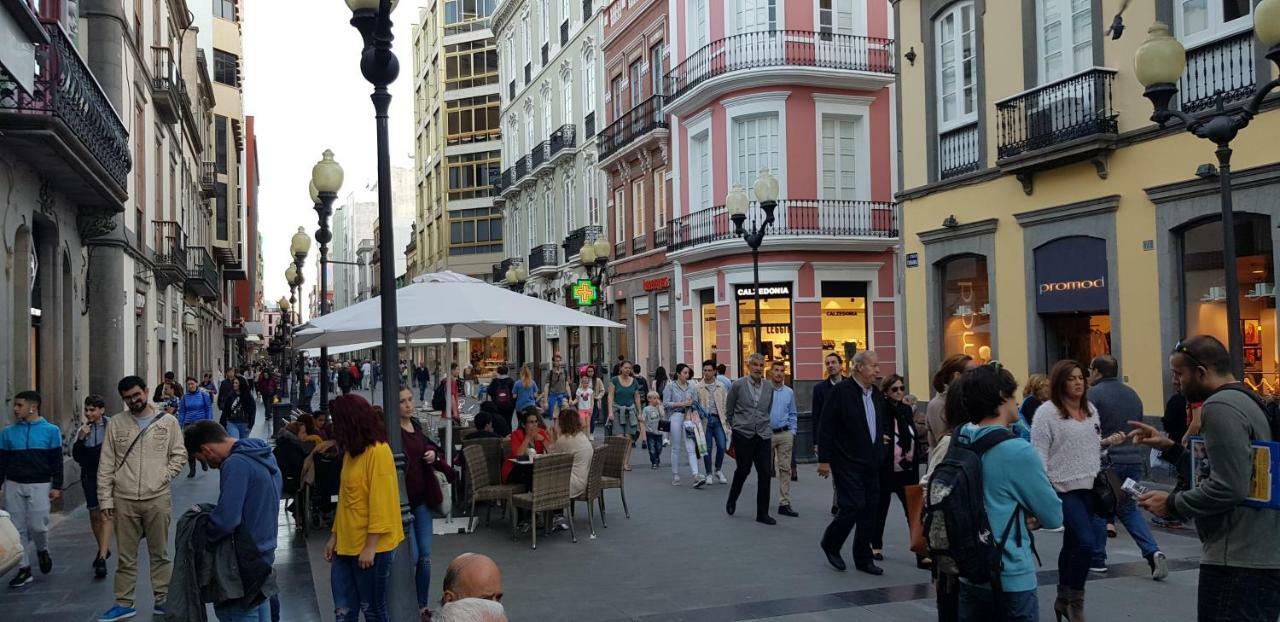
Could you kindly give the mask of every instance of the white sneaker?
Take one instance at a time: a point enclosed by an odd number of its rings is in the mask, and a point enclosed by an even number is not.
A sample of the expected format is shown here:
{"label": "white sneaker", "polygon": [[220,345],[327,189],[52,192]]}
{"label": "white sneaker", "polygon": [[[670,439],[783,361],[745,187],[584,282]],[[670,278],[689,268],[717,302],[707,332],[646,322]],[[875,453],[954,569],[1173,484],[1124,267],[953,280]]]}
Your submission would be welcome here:
{"label": "white sneaker", "polygon": [[722,471],[718,471],[716,474],[716,477],[721,484],[728,484],[729,482],[725,475],[724,475]]}
{"label": "white sneaker", "polygon": [[679,486],[680,484],[680,478],[677,474],[673,476],[672,485],[675,486]]}
{"label": "white sneaker", "polygon": [[662,447],[666,447],[670,446],[670,440],[664,437],[662,445],[664,446]]}

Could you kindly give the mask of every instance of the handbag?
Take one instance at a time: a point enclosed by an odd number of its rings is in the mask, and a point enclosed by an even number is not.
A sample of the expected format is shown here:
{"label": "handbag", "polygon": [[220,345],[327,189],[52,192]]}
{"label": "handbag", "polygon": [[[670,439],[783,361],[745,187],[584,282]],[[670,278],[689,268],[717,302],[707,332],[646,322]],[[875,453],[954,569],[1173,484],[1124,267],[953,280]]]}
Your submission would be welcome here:
{"label": "handbag", "polygon": [[1122,482],[1113,470],[1109,468],[1103,468],[1095,477],[1092,489],[1094,500],[1094,513],[1103,518],[1111,518],[1117,514],[1123,495],[1128,494],[1122,491]]}
{"label": "handbag", "polygon": [[918,555],[928,555],[928,549],[922,517],[924,502],[924,496],[923,486],[919,484],[912,484],[904,487],[910,534],[910,550]]}
{"label": "handbag", "polygon": [[670,432],[671,426],[670,420],[658,420],[657,427],[659,432]]}
{"label": "handbag", "polygon": [[25,554],[21,538],[8,512],[0,510],[0,574],[4,574],[23,561]]}

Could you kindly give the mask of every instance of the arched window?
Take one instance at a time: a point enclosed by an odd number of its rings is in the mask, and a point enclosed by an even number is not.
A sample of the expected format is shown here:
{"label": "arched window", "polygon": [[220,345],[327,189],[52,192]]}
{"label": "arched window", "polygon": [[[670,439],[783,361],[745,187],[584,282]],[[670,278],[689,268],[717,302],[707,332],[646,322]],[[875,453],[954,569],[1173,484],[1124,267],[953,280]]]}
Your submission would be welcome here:
{"label": "arched window", "polygon": [[968,354],[981,361],[991,360],[991,305],[987,261],[987,257],[980,255],[960,255],[944,259],[937,264],[941,289],[939,293],[943,342],[943,358],[960,353]]}

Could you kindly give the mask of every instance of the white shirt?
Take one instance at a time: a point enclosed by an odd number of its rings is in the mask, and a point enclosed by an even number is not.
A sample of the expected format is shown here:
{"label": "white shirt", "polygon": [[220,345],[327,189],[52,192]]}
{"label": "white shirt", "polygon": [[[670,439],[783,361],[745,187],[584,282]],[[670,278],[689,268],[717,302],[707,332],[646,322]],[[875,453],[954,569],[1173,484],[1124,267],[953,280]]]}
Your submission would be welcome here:
{"label": "white shirt", "polygon": [[865,416],[867,421],[870,439],[873,446],[877,441],[876,416],[873,395],[873,389],[870,387],[864,387],[860,382],[855,379],[855,383],[861,390]]}

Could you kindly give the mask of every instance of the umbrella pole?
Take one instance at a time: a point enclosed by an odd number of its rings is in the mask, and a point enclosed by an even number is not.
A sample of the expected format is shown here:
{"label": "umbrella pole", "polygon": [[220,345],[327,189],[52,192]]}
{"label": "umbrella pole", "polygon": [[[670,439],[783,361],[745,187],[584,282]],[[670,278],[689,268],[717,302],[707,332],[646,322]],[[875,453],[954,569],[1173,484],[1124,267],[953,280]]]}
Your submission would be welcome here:
{"label": "umbrella pole", "polygon": [[[454,387],[451,369],[452,365],[452,333],[453,325],[445,325],[445,360],[443,368],[446,378],[446,382],[451,383],[446,385],[446,406],[445,415],[447,423],[445,441],[446,460],[451,466],[453,462],[453,447],[452,443],[453,427],[452,413],[455,406]],[[453,506],[451,502],[446,517],[446,522],[452,522]]]}

